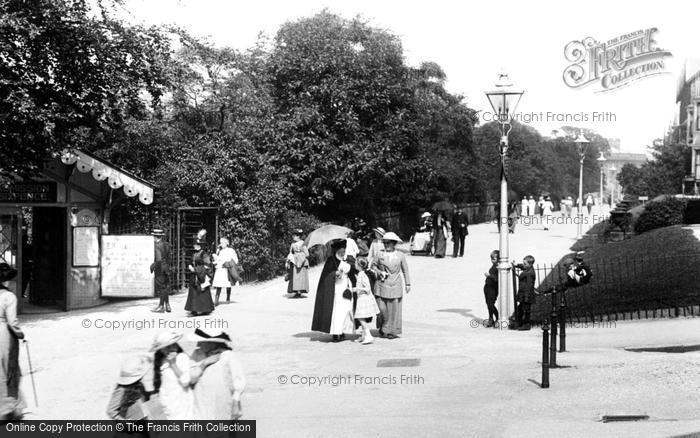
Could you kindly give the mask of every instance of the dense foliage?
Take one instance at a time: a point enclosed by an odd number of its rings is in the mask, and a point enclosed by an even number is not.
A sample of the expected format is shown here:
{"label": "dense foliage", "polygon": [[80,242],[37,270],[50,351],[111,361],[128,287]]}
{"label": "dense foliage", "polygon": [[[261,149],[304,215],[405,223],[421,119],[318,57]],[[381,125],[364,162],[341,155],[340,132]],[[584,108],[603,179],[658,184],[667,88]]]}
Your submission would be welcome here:
{"label": "dense foliage", "polygon": [[160,29],[126,25],[112,17],[107,7],[91,12],[88,0],[0,0],[0,143],[2,150],[0,173],[27,173],[39,168],[43,160],[67,146],[88,138],[93,139],[124,124],[128,118],[142,117],[148,109],[157,109],[168,84],[168,70],[171,59],[170,43],[165,32]]}
{"label": "dense foliage", "polygon": [[686,206],[686,201],[669,196],[659,200],[651,201],[645,204],[644,209],[635,223],[634,228],[637,233],[643,233],[655,229],[669,226],[682,224]]}
{"label": "dense foliage", "polygon": [[629,164],[623,166],[617,178],[623,189],[624,193],[632,195],[654,197],[665,194],[675,194],[680,192],[680,188],[684,177],[690,168],[691,154],[690,146],[683,144],[672,144],[664,143],[652,147],[653,158],[638,168]]}
{"label": "dense foliage", "polygon": [[[327,11],[284,24],[273,39],[262,38],[246,52],[212,46],[176,29],[132,27],[116,18],[118,3],[102,2],[96,12],[83,0],[38,1],[0,0],[0,60],[0,142],[3,148],[3,174],[29,172],[52,153],[70,146],[90,151],[156,184],[156,198],[147,215],[142,207],[129,202],[133,218],[165,217],[182,206],[219,206],[222,231],[231,237],[246,267],[264,278],[280,271],[290,240],[290,229],[301,227],[309,231],[321,221],[346,222],[359,215],[372,224],[383,211],[410,212],[446,198],[454,202],[484,202],[498,198],[498,127],[491,123],[479,126],[477,113],[445,88],[446,75],[437,63],[426,62],[417,67],[407,65],[399,37],[359,19],[344,19]],[[546,138],[530,127],[516,124],[511,132],[508,171],[510,185],[519,196],[549,192],[555,197],[577,194],[578,158],[573,140],[578,131],[564,127],[564,137]],[[597,191],[597,156],[608,144],[593,132],[585,132],[590,141],[584,168],[585,191]]]}

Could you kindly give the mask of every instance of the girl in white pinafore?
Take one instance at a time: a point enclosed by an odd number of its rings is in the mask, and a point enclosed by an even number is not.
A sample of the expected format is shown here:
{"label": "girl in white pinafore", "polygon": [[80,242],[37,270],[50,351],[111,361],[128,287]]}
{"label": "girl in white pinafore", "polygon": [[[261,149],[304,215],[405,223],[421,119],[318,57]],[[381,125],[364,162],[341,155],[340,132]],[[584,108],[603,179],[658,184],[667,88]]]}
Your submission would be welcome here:
{"label": "girl in white pinafore", "polygon": [[351,284],[348,276],[351,266],[345,261],[341,261],[336,272],[333,308],[331,320],[330,335],[339,336],[341,341],[344,337],[344,333],[354,333],[353,303],[351,294],[349,299],[343,297],[345,290],[351,290]]}

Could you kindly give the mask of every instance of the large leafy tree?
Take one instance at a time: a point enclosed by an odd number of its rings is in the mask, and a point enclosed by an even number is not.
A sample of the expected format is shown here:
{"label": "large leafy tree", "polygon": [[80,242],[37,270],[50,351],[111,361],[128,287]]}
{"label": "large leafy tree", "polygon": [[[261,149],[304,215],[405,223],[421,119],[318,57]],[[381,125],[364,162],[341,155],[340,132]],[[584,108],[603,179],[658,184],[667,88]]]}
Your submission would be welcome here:
{"label": "large leafy tree", "polygon": [[625,194],[649,196],[653,197],[664,194],[675,194],[679,193],[683,179],[691,165],[691,147],[685,144],[665,142],[651,147],[652,159],[638,168],[632,165],[624,165],[617,177]]}
{"label": "large leafy tree", "polygon": [[0,143],[2,150],[1,174],[16,173],[27,174],[35,170],[54,153],[88,139],[95,143],[106,132],[120,126],[129,118],[142,116],[150,108],[157,108],[168,83],[171,51],[167,33],[158,28],[127,25],[115,17],[115,3],[92,2],[85,0],[0,0]]}
{"label": "large leafy tree", "polygon": [[371,27],[358,18],[349,21],[325,11],[315,16],[284,24],[276,36],[268,64],[268,72],[279,119],[284,125],[283,140],[273,154],[277,165],[290,176],[290,190],[308,209],[324,216],[350,214],[352,210],[368,212],[390,205],[428,175],[427,167],[422,164],[411,71],[404,63],[402,48],[399,39],[387,31]]}

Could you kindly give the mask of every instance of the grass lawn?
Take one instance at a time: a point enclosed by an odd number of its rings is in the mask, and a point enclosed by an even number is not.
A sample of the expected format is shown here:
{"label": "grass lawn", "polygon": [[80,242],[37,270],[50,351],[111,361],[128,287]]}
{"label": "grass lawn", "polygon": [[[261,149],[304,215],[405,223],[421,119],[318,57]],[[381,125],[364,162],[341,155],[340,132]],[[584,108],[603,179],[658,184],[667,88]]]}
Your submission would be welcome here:
{"label": "grass lawn", "polygon": [[[681,307],[700,304],[700,242],[690,229],[685,229],[681,226],[672,226],[650,231],[619,242],[604,243],[592,234],[602,230],[602,224],[598,224],[582,239],[571,248],[575,251],[585,249],[584,259],[592,269],[593,277],[589,284],[567,291],[566,296],[569,315],[582,317],[622,312],[630,312]],[[561,262],[572,253],[564,256],[557,265],[546,270],[540,269],[539,283],[544,287],[558,283],[564,274]],[[550,298],[540,297],[533,309],[533,317],[538,321],[551,310]]]}

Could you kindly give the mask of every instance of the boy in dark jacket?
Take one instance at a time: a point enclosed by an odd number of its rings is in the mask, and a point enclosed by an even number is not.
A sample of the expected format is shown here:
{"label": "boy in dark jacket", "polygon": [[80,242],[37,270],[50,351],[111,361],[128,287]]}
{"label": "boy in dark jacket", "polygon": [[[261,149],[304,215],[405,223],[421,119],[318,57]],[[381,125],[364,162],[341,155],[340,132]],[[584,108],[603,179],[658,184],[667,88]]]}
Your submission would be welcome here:
{"label": "boy in dark jacket", "polygon": [[535,284],[536,274],[533,266],[535,261],[534,256],[528,255],[523,259],[523,263],[515,265],[513,262],[514,267],[522,270],[518,276],[519,282],[517,297],[516,318],[518,330],[531,330],[531,324],[530,318],[531,310],[531,306],[534,301],[535,291]]}

